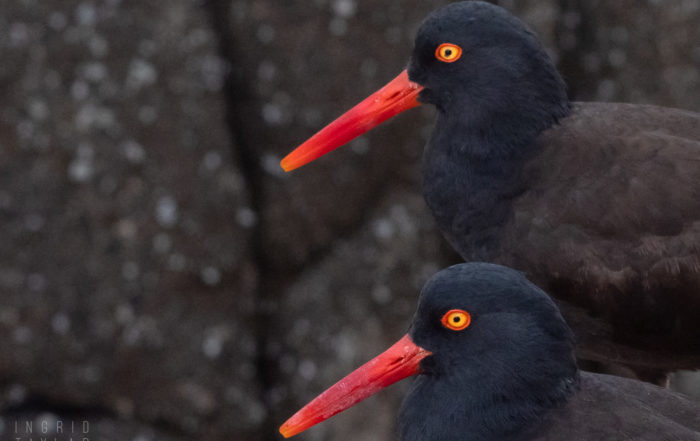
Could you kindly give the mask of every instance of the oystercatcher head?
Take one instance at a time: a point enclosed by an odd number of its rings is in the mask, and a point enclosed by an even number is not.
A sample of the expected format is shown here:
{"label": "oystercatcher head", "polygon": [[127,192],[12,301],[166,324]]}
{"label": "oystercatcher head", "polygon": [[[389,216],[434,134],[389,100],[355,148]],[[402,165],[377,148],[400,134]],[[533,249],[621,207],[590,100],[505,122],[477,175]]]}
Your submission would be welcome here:
{"label": "oystercatcher head", "polygon": [[[434,136],[443,133],[464,149],[492,148],[482,154],[493,154],[493,148],[510,150],[524,145],[540,132],[568,114],[570,107],[565,84],[536,36],[519,20],[500,7],[485,2],[467,1],[448,5],[431,13],[419,29],[408,68],[395,79],[315,135],[282,160],[281,165],[287,171],[295,169],[344,144],[393,116],[422,103],[434,104],[440,112],[440,118],[459,123],[453,130],[434,130]],[[464,142],[461,135],[475,131],[486,139],[497,138],[499,143]],[[444,125],[439,118],[438,126]]]}
{"label": "oystercatcher head", "polygon": [[572,333],[549,297],[518,272],[495,264],[473,263],[456,265],[438,273],[424,287],[414,319],[408,334],[388,350],[337,383],[298,412],[279,429],[285,437],[292,436],[362,400],[382,388],[410,375],[417,376],[401,410],[399,420],[402,440],[503,440],[528,431],[547,410],[561,405],[576,389],[579,376],[573,353]]}

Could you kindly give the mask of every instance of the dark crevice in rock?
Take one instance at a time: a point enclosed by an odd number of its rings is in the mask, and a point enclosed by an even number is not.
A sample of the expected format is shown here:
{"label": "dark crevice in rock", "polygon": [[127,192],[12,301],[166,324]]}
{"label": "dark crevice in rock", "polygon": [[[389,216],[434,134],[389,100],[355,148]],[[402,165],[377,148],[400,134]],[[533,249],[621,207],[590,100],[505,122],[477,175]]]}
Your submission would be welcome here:
{"label": "dark crevice in rock", "polygon": [[[251,254],[256,267],[258,281],[253,294],[256,303],[253,328],[255,335],[258,353],[256,363],[262,403],[270,410],[269,390],[274,387],[276,374],[276,364],[266,354],[265,349],[270,338],[267,324],[272,314],[269,305],[279,294],[271,284],[270,266],[264,245],[264,191],[263,184],[264,172],[261,167],[260,156],[254,147],[255,143],[246,127],[248,120],[242,116],[248,109],[254,106],[255,97],[251,91],[254,86],[253,80],[247,77],[246,71],[242,63],[237,63],[241,58],[237,54],[234,42],[231,37],[229,15],[230,2],[222,0],[209,0],[205,4],[210,17],[212,28],[216,35],[220,56],[229,63],[229,69],[225,77],[224,92],[226,103],[226,119],[232,143],[233,158],[238,162],[239,168],[245,179],[250,198],[250,205],[258,217],[251,235]],[[274,424],[264,424],[260,429],[260,439],[273,441],[279,438]],[[268,422],[277,416],[268,414]]]}

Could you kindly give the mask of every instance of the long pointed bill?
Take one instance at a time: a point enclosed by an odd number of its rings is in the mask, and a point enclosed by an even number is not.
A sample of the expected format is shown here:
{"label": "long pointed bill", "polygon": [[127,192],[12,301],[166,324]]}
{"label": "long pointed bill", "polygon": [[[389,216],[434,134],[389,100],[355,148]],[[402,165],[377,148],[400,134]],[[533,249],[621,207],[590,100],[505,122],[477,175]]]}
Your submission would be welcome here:
{"label": "long pointed bill", "polygon": [[290,171],[308,163],[354,139],[390,118],[404,111],[420,105],[417,99],[419,93],[424,87],[410,81],[406,69],[393,80],[317,133],[285,157],[281,162],[281,167],[286,171]]}
{"label": "long pointed bill", "polygon": [[382,389],[406,377],[420,373],[419,361],[432,353],[414,344],[410,336],[406,335],[387,350],[348,375],[313,400],[296,413],[280,427],[280,433],[287,438],[299,433],[319,423],[365,399]]}

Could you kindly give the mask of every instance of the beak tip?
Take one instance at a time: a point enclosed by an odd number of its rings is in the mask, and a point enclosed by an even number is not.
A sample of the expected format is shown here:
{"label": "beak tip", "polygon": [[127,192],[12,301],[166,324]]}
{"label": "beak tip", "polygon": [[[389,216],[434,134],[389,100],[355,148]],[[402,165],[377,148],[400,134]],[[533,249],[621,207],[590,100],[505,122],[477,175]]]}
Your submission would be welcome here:
{"label": "beak tip", "polygon": [[294,167],[285,157],[280,163],[281,168],[286,172],[289,172],[293,170],[298,167]]}
{"label": "beak tip", "polygon": [[292,433],[289,427],[288,428],[286,423],[279,428],[279,430],[280,434],[285,438],[289,438],[295,434],[293,433]]}

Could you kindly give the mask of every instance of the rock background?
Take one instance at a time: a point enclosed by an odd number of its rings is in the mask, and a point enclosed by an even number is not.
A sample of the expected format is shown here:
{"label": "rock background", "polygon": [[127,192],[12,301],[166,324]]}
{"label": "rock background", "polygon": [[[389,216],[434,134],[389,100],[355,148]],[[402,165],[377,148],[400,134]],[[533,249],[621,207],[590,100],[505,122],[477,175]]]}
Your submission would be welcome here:
{"label": "rock background", "polygon": [[[433,117],[430,108],[406,114],[309,167],[284,175],[277,163],[288,151],[334,117],[395,76],[407,62],[415,30],[428,11],[446,2],[383,0],[250,1],[20,0],[4,4],[0,12],[0,344],[0,440],[14,435],[14,422],[90,420],[90,439],[151,440],[275,440],[278,425],[307,400],[404,334],[421,285],[435,270],[458,260],[436,231],[420,197],[418,160]],[[576,99],[652,103],[700,111],[700,0],[633,1],[527,0],[499,2],[519,15],[537,31],[559,64]],[[390,440],[403,386],[399,385],[298,438]],[[676,383],[687,389],[694,383],[684,374]]]}

